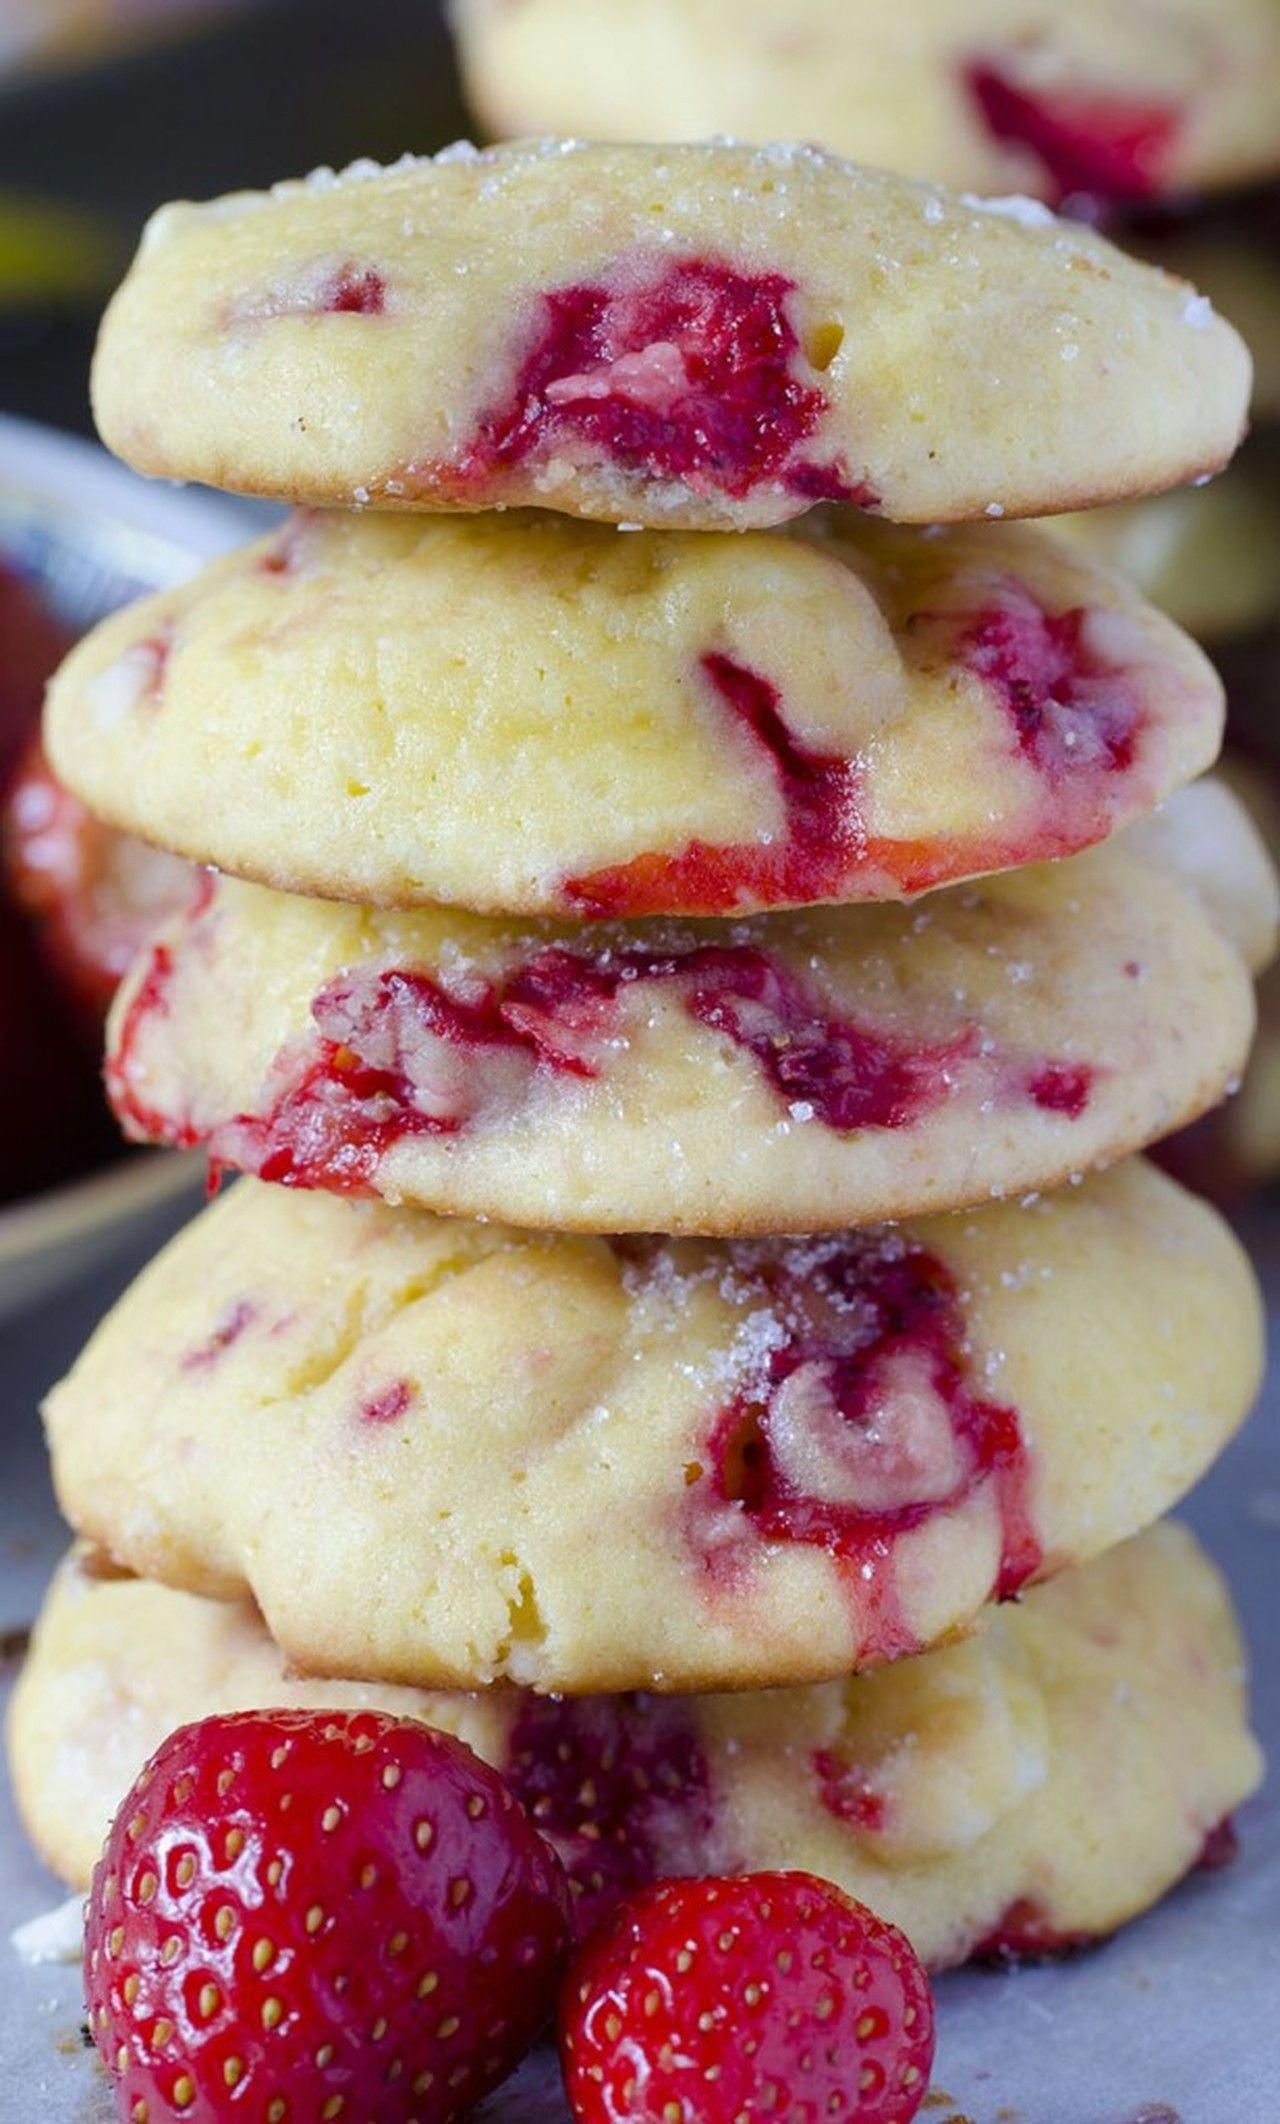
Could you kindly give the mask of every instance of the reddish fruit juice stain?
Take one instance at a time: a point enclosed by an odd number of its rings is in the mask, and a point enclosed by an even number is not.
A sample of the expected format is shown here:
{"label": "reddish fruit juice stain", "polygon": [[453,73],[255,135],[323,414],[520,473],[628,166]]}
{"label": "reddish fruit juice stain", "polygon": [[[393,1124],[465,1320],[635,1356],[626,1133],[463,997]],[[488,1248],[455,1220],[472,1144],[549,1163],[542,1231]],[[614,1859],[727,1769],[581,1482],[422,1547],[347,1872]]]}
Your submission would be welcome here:
{"label": "reddish fruit juice stain", "polygon": [[724,1035],[752,1056],[782,1102],[837,1131],[906,1128],[951,1095],[958,1067],[975,1049],[970,1034],[936,1046],[911,1046],[829,1013],[796,976],[753,947],[711,946],[662,953],[635,946],[589,958],[561,946],[547,947],[473,1000],[460,1001],[423,973],[376,971],[344,975],[317,998],[312,1010],[318,1035],[268,1111],[243,1115],[210,1137],[214,1157],[280,1184],[368,1192],[382,1157],[397,1142],[415,1136],[456,1134],[490,1101],[525,1097],[534,1070],[591,1079],[600,1073],[602,1045],[617,1028],[618,996],[642,983],[672,984],[691,1017]]}
{"label": "reddish fruit juice stain", "polygon": [[[623,1029],[622,999],[647,985],[671,987],[689,1016],[749,1055],[792,1118],[843,1133],[910,1128],[961,1090],[971,1069],[992,1067],[974,1028],[937,1043],[909,1042],[832,1010],[806,981],[757,946],[677,944],[666,950],[637,944],[584,953],[561,945],[545,946],[497,981],[476,982],[462,998],[423,972],[373,967],[343,973],[312,1002],[313,1033],[282,1054],[273,1073],[276,1092],[260,1107],[208,1128],[212,1159],[281,1184],[363,1194],[372,1191],[379,1164],[393,1145],[413,1137],[457,1134],[485,1113],[526,1100],[536,1074],[594,1079],[607,1067],[607,1043]],[[149,1017],[167,1012],[174,954],[161,943],[129,1007],[108,1067],[108,1086],[118,1114],[137,1134],[188,1144],[199,1133],[144,1104],[136,1089],[146,1067],[138,1057]],[[1003,1072],[1004,1094],[1077,1119],[1087,1103],[1092,1075],[1084,1066],[1047,1062]]]}
{"label": "reddish fruit juice stain", "polygon": [[514,1722],[503,1772],[507,1783],[564,1861],[575,1899],[575,1923],[581,1936],[593,1929],[622,1897],[664,1875],[703,1871],[710,1862],[714,1814],[709,1773],[689,1708],[680,1699],[635,1694],[567,1699],[527,1696]]}
{"label": "reddish fruit juice stain", "polygon": [[465,489],[528,461],[558,454],[610,464],[642,479],[682,482],[697,492],[718,492],[739,500],[766,483],[810,500],[834,499],[872,508],[877,497],[838,462],[819,464],[798,457],[827,411],[827,397],[804,359],[789,307],[796,285],[780,273],[745,274],[719,259],[631,259],[610,281],[568,285],[541,294],[539,325],[505,401],[485,411],[469,444],[451,464],[416,475],[434,485]]}
{"label": "reddish fruit juice stain", "polygon": [[966,69],[966,84],[990,133],[1001,142],[1030,149],[1051,181],[1053,202],[1096,212],[1149,200],[1164,188],[1166,171],[1181,123],[1179,111],[1151,100],[1075,92],[1038,93],[1015,83],[992,61],[978,61]]}
{"label": "reddish fruit juice stain", "polygon": [[894,1564],[899,1539],[937,1514],[954,1512],[983,1490],[993,1492],[1002,1534],[994,1597],[1010,1598],[1035,1574],[1043,1557],[1031,1513],[1029,1461],[1016,1410],[975,1393],[968,1376],[964,1316],[951,1274],[939,1258],[892,1231],[810,1242],[803,1255],[759,1274],[762,1300],[781,1327],[751,1383],[740,1390],[714,1420],[706,1451],[706,1473],[690,1491],[690,1537],[712,1571],[732,1576],[761,1544],[796,1542],[822,1548],[838,1563],[847,1586],[858,1633],[860,1662],[885,1661],[918,1649],[898,1602]]}
{"label": "reddish fruit juice stain", "polygon": [[884,1829],[887,1815],[886,1798],[867,1773],[856,1765],[845,1762],[832,1751],[820,1750],[811,1755],[811,1766],[822,1804],[836,1818],[858,1829],[873,1833]]}
{"label": "reddish fruit juice stain", "polygon": [[131,1136],[179,1148],[192,1148],[201,1139],[196,1128],[144,1100],[138,1091],[139,1054],[151,1022],[168,1014],[176,967],[173,952],[168,944],[160,941],[151,947],[144,971],[135,988],[105,1062],[104,1079],[110,1105]]}
{"label": "reddish fruit juice stain", "polygon": [[845,757],[808,748],[797,739],[780,711],[780,690],[767,679],[717,652],[703,656],[700,667],[733,719],[734,735],[744,732],[768,759],[784,808],[784,828],[772,841],[716,846],[698,840],[670,855],[646,854],[620,865],[566,881],[566,896],[577,912],[592,917],[633,916],[669,912],[727,913],[754,904],[812,903],[839,898],[864,856],[867,836],[861,819],[858,769]]}
{"label": "reddish fruit juice stain", "polygon": [[1103,1936],[1083,1931],[1062,1930],[1054,1927],[1041,1907],[1032,1898],[1019,1898],[1010,1904],[992,1929],[972,1947],[968,1959],[974,1963],[1007,1968],[1024,1962],[1063,1958],[1096,1947]]}
{"label": "reddish fruit juice stain", "polygon": [[237,1302],[230,1308],[205,1341],[188,1351],[182,1359],[182,1370],[187,1371],[203,1371],[213,1368],[225,1352],[236,1344],[258,1317],[258,1308],[253,1302],[246,1299]]}
{"label": "reddish fruit juice stain", "polygon": [[[493,992],[476,1004],[455,999],[427,976],[406,970],[342,975],[315,999],[311,1010],[319,1038],[267,1113],[243,1115],[210,1136],[212,1157],[279,1184],[353,1193],[369,1193],[379,1162],[393,1145],[412,1136],[456,1134],[469,1116],[472,1096],[484,1081],[485,1064],[502,1055],[527,1053],[525,1041],[501,1019]],[[464,1068],[450,1068],[451,1050],[463,1059]]]}
{"label": "reddish fruit juice stain", "polygon": [[1234,1863],[1239,1853],[1239,1834],[1233,1817],[1228,1815],[1212,1826],[1206,1834],[1195,1864],[1197,1869],[1213,1871],[1220,1870]]}
{"label": "reddish fruit juice stain", "polygon": [[1054,615],[1022,593],[1017,601],[990,608],[964,621],[957,644],[961,660],[992,689],[1010,718],[1018,749],[1054,790],[1088,777],[1123,773],[1132,768],[1143,713],[1129,675],[1093,652],[1085,638],[1089,615],[1083,607]]}
{"label": "reddish fruit juice stain", "polygon": [[875,892],[915,892],[973,871],[1070,853],[1108,830],[1107,784],[1134,769],[1146,712],[1130,671],[1109,661],[1088,640],[1089,611],[1050,612],[1012,578],[1004,601],[967,614],[917,614],[915,624],[938,628],[942,653],[961,663],[988,688],[1008,720],[1014,747],[1041,777],[1051,801],[1042,822],[1019,822],[1017,834],[991,835],[989,845],[970,841],[900,843],[867,836],[859,768],[848,758],[805,746],[787,724],[776,684],[719,652],[703,656],[700,667],[730,719],[731,742],[745,736],[766,760],[782,801],[783,828],[768,840],[718,846],[697,840],[671,853],[646,853],[627,862],[565,880],[565,898],[577,913],[592,918],[627,918],[666,913],[723,914],[750,907],[843,900],[856,879]]}
{"label": "reddish fruit juice stain", "polygon": [[1050,1063],[1035,1071],[1029,1079],[1027,1089],[1034,1104],[1045,1111],[1059,1114],[1069,1119],[1078,1119],[1087,1108],[1096,1074],[1088,1065]]}
{"label": "reddish fruit juice stain", "polygon": [[340,269],[324,287],[317,307],[325,314],[351,314],[365,316],[382,316],[386,308],[386,284],[382,274],[372,268],[349,264]]}
{"label": "reddish fruit juice stain", "polygon": [[393,1382],[379,1392],[363,1401],[359,1409],[359,1417],[362,1422],[374,1425],[386,1425],[397,1421],[406,1414],[417,1398],[416,1390],[411,1382],[402,1379]]}

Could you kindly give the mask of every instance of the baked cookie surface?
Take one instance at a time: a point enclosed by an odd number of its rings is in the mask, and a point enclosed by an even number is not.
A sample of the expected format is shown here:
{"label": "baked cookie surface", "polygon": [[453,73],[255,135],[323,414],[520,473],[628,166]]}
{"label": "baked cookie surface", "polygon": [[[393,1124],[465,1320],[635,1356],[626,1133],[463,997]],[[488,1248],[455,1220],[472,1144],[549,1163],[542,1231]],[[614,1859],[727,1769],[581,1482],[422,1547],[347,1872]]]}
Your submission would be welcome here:
{"label": "baked cookie surface", "polygon": [[1275,184],[1240,201],[1226,201],[1211,215],[1193,213],[1161,227],[1147,228],[1124,239],[1136,254],[1165,271],[1194,282],[1244,338],[1253,360],[1253,413],[1256,420],[1280,421],[1280,185]]}
{"label": "baked cookie surface", "polygon": [[199,901],[159,931],[119,991],[108,1031],[107,1087],[119,1119],[134,1138],[207,1148],[213,1163],[273,1181],[560,1229],[737,1234],[838,1228],[1047,1188],[1168,1134],[1222,1098],[1245,1065],[1255,1001],[1242,946],[1265,949],[1275,916],[1275,885],[1234,800],[1219,796],[1240,829],[1226,851],[1175,843],[1204,799],[1188,790],[1147,830],[1147,858],[1119,843],[1058,863],[951,888],[908,906],[815,908],[724,923],[658,922],[580,927],[508,923],[436,910],[397,914],[299,898],[211,876]]}
{"label": "baked cookie surface", "polygon": [[523,1233],[243,1182],[169,1246],[110,1314],[46,1407],[56,1486],[70,1523],[130,1571],[220,1598],[255,1597],[284,1653],[301,1669],[470,1689],[504,1677],[550,1692],[759,1686],[829,1677],[911,1653],[969,1625],[987,1601],[1105,1550],[1162,1514],[1220,1452],[1255,1393],[1261,1360],[1260,1302],[1246,1258],[1216,1213],[1138,1160],[1040,1201],[838,1236],[722,1245]]}
{"label": "baked cookie surface", "polygon": [[607,521],[704,529],[776,524],[826,499],[917,522],[1050,513],[1166,487],[1220,467],[1240,439],[1249,391],[1249,359],[1237,337],[1187,285],[1152,272],[1036,205],[970,202],[803,147],[749,149],[718,142],[662,148],[544,142],[352,169],[158,214],[105,320],[94,371],[95,413],[104,441],[140,470],[304,502],[480,510],[524,502]]}
{"label": "baked cookie surface", "polygon": [[1220,478],[1203,487],[1190,488],[1128,504],[1050,520],[1043,528],[1066,542],[1079,557],[1121,574],[1146,598],[1199,640],[1215,643],[1251,633],[1280,621],[1280,459],[1273,451],[1254,459],[1248,451]]}
{"label": "baked cookie surface", "polygon": [[69,1556],[51,1590],[11,1712],[8,1744],[15,1787],[31,1834],[57,1872],[85,1887],[113,1809],[153,1750],[177,1725],[216,1713],[279,1706],[384,1710],[457,1733],[505,1775],[564,1857],[585,1923],[597,1919],[616,1896],[664,1874],[799,1866],[831,1879],[903,1928],[933,1968],[979,1953],[1053,1951],[1111,1931],[1170,1887],[1204,1852],[1217,1826],[1257,1783],[1261,1759],[1247,1729],[1242,1649],[1219,1577],[1185,1529],[1166,1524],[984,1618],[974,1638],[876,1674],[804,1688],[676,1699],[621,1695],[558,1701],[509,1690],[482,1697],[296,1678],[252,1610],[132,1580],[94,1578],[90,1558]]}
{"label": "baked cookie surface", "polygon": [[981,193],[1020,192],[1107,210],[1239,183],[1274,171],[1280,158],[1280,24],[1268,0],[1159,0],[1135,10],[1084,0],[1063,8],[1045,0],[856,0],[792,0],[784,12],[768,0],[452,0],[452,17],[471,101],[489,131],[506,135],[552,132],[603,139],[811,139],[858,160]]}
{"label": "baked cookie surface", "polygon": [[1027,526],[975,526],[932,534],[821,511],[789,535],[630,534],[533,512],[454,519],[309,515],[212,567],[194,583],[116,614],[73,652],[51,689],[47,738],[59,777],[117,826],[276,888],[377,904],[452,903],[479,909],[588,916],[738,912],[777,904],[897,897],[964,876],[1072,853],[1139,816],[1212,761],[1222,730],[1222,687],[1199,649],[1123,584]]}

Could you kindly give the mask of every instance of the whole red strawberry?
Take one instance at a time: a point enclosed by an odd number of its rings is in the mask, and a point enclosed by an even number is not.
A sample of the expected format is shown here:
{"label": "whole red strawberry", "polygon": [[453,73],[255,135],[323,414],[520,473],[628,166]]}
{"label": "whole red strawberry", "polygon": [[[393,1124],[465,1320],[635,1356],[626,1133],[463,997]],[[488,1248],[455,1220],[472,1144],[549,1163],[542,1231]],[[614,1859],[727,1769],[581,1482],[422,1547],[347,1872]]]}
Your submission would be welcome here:
{"label": "whole red strawberry", "polygon": [[235,2116],[277,2124],[441,2124],[462,2114],[511,2071],[549,2018],[568,1936],[568,1896],[561,1866],[500,1779],[460,1743],[412,1721],[371,1713],[262,1712],[213,1718],[173,1733],[144,1770],[115,1820],[91,1885],[86,1924],[86,1976],[90,2031],[118,2087],[119,2114],[131,2124],[211,2124]]}
{"label": "whole red strawberry", "polygon": [[910,1945],[896,1929],[825,1882],[799,1871],[663,1883],[635,1896],[577,1953],[561,1996],[560,2039],[566,2086],[578,2124],[746,2124],[746,2120],[808,2124],[909,2124],[927,2092],[934,2045],[932,2001],[927,1979]]}

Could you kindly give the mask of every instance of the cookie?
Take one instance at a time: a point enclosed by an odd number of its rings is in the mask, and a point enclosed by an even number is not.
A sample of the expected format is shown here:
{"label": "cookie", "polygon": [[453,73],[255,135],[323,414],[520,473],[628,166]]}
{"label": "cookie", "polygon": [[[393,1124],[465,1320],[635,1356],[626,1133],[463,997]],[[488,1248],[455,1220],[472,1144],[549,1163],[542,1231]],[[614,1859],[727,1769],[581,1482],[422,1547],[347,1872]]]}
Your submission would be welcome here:
{"label": "cookie", "polygon": [[[1005,874],[903,906],[819,908],[725,923],[656,922],[572,928],[505,924],[446,912],[380,913],[211,878],[199,902],[161,929],[120,990],[108,1031],[107,1086],[119,1120],[134,1138],[208,1148],[214,1164],[284,1183],[559,1229],[727,1234],[834,1229],[1048,1187],[1146,1144],[1219,1102],[1244,1066],[1255,1015],[1250,974],[1220,920],[1168,873],[1117,844],[1059,864]],[[1248,874],[1249,830],[1223,791],[1242,834],[1226,875]]]}
{"label": "cookie", "polygon": [[10,1713],[9,1760],[29,1832],[56,1870],[78,1888],[86,1885],[113,1810],[150,1754],[177,1725],[219,1712],[271,1706],[381,1709],[457,1733],[508,1778],[565,1858],[585,1929],[618,1895],[664,1874],[800,1866],[830,1879],[902,1927],[934,1968],[980,1953],[1054,1951],[1113,1931],[1225,1842],[1217,1826],[1256,1785],[1262,1764],[1247,1727],[1241,1648],[1224,1585],[1190,1535],[1170,1523],[984,1617],[975,1637],[876,1674],[811,1687],[678,1699],[632,1696],[550,1700],[511,1690],[480,1697],[296,1678],[253,1610],[126,1579],[94,1577],[91,1557],[68,1557],[50,1593]]}
{"label": "cookie", "polygon": [[1222,687],[1199,650],[1122,584],[1026,526],[979,526],[930,534],[821,511],[791,535],[626,534],[537,512],[464,518],[356,518],[310,515],[209,569],[194,585],[150,598],[109,620],[75,650],[52,688],[47,732],[57,773],[101,814],[143,836],[276,887],[377,904],[453,903],[480,909],[589,916],[726,912],[808,901],[895,897],[964,876],[1073,852],[1138,816],[1212,760],[1221,735]]}
{"label": "cookie", "polygon": [[1209,486],[1185,489],[1129,504],[1053,519],[1044,528],[1066,541],[1077,556],[1122,574],[1141,594],[1200,640],[1216,643],[1271,626],[1280,620],[1280,499],[1274,462],[1244,457]]}
{"label": "cookie", "polygon": [[352,169],[158,214],[105,321],[94,370],[94,409],[105,442],[140,470],[316,504],[474,510],[528,503],[605,521],[703,529],[772,525],[832,499],[914,523],[1050,513],[1166,487],[1221,466],[1240,439],[1250,371],[1243,344],[1187,285],[1153,273],[1036,205],[970,202],[801,146],[748,149],[719,142],[661,148],[546,142]]}
{"label": "cookie", "polygon": [[[1246,866],[1239,862],[1241,806],[1252,822],[1254,852],[1269,864],[1268,850],[1280,851],[1280,779],[1261,757],[1230,752],[1221,767],[1235,796],[1223,801],[1226,785],[1215,778],[1199,782],[1130,833],[1148,857],[1161,861],[1176,845],[1178,862],[1190,861],[1216,900],[1213,919],[1229,930],[1240,948],[1249,948],[1243,919],[1247,905],[1262,909],[1260,892],[1246,887]],[[1280,1178],[1280,969],[1265,952],[1253,959],[1262,970],[1257,989],[1258,1026],[1239,1090],[1229,1101],[1160,1146],[1160,1161],[1174,1175],[1215,1201],[1236,1205],[1252,1191]],[[1261,923],[1253,947],[1266,942]]]}
{"label": "cookie", "polygon": [[1237,203],[1227,203],[1211,216],[1194,215],[1126,238],[1126,245],[1152,265],[1194,282],[1246,340],[1253,362],[1253,412],[1256,420],[1280,421],[1280,186]]}
{"label": "cookie", "polygon": [[299,1669],[466,1689],[503,1679],[570,1694],[639,1687],[676,1691],[826,1679],[919,1650],[968,1626],[986,1602],[1107,1549],[1165,1512],[1221,1451],[1256,1391],[1262,1352],[1258,1294],[1245,1256],[1216,1213],[1138,1160],[1051,1198],[857,1233],[721,1245],[525,1233],[243,1182],[174,1241],[110,1314],[46,1407],[56,1486],[70,1523],[130,1571],[220,1598],[255,1597],[281,1649]]}
{"label": "cookie", "polygon": [[1275,958],[1280,917],[1280,886],[1275,863],[1280,854],[1280,807],[1260,805],[1254,777],[1244,775],[1239,754],[1230,753],[1221,763],[1221,772],[1198,780],[1127,831],[1122,844],[1127,855],[1164,870],[1170,881],[1197,899],[1209,920],[1255,975],[1265,973]]}
{"label": "cookie", "polygon": [[451,13],[470,101],[490,132],[511,135],[557,132],[600,139],[785,138],[809,139],[865,162],[982,193],[1021,192],[1104,211],[1244,182],[1280,165],[1280,21],[1270,0],[1156,0],[1137,9],[1084,0],[1065,8],[1043,0],[856,0],[638,0],[452,0]]}

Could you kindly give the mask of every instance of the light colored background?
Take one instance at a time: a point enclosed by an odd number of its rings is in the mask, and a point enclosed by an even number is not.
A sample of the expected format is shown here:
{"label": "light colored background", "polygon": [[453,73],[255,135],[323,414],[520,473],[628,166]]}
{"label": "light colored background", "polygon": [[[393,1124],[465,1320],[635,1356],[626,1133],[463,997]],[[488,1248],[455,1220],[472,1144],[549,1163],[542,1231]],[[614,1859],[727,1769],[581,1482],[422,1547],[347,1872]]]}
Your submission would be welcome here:
{"label": "light colored background", "polygon": [[[964,1973],[939,1982],[940,2040],[936,2082],[952,2099],[921,2113],[925,2124],[1137,2124],[1275,2124],[1280,2117],[1280,1810],[1274,1782],[1241,1816],[1242,1855],[1230,1872],[1193,1879],[1160,1909],[1111,1944],[1071,1963],[1007,1975]],[[0,1628],[14,1632],[29,1622],[64,1538],[52,1500],[35,1411],[39,1394],[68,1363],[104,1306],[146,1257],[165,1225],[158,1217],[101,1273],[0,1333]],[[1280,1546],[1280,1367],[1274,1367],[1262,1408],[1185,1513],[1229,1572],[1244,1613],[1254,1655],[1257,1723],[1280,1766],[1280,1633],[1276,1619]],[[78,1971],[25,1967],[0,1937],[0,2121],[10,2124],[105,2124],[112,2112],[105,2085],[79,2042]],[[60,1891],[25,1849],[5,1792],[0,1791],[0,1919],[4,1931],[60,1900]],[[536,2065],[482,2113],[505,2124],[560,2124],[563,2114],[548,2067]],[[1250,1234],[1277,1311],[1280,1307],[1280,1217],[1260,1222]]]}

